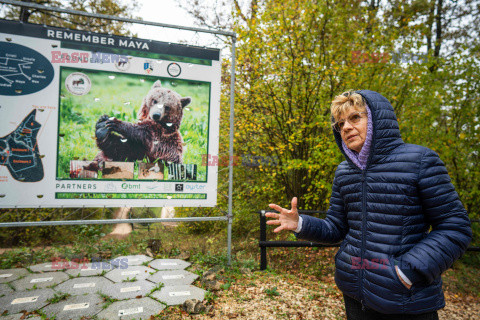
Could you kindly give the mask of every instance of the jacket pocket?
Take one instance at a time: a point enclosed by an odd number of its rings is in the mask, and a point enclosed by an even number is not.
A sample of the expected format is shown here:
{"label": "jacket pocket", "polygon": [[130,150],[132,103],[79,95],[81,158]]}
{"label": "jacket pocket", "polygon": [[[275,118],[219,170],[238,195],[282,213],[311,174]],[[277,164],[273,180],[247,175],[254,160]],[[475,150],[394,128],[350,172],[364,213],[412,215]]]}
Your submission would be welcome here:
{"label": "jacket pocket", "polygon": [[411,293],[413,292],[414,286],[412,285],[409,290],[406,286],[405,286],[401,280],[399,275],[398,275],[393,261],[393,257],[391,256],[390,255],[388,259],[390,266],[391,271],[393,274],[393,279],[395,280],[395,284],[396,284],[398,288],[404,292]]}

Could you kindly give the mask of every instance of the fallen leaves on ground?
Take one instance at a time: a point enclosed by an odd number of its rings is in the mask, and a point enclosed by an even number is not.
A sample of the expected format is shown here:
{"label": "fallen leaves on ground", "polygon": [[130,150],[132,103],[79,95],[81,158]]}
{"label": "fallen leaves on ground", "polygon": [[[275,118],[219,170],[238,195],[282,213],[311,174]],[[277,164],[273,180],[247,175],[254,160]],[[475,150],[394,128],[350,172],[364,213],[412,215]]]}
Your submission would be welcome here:
{"label": "fallen leaves on ground", "polygon": [[[209,314],[191,315],[182,312],[171,310],[166,319],[232,319],[243,320],[296,319],[300,320],[313,319],[346,319],[343,296],[339,289],[334,284],[333,276],[322,277],[328,282],[307,277],[301,278],[286,274],[274,274],[257,271],[253,273],[237,277],[228,290],[218,291],[218,296],[213,303],[213,309]],[[477,319],[480,312],[480,299],[468,296],[460,297],[445,291],[446,307],[439,311],[439,319]]]}

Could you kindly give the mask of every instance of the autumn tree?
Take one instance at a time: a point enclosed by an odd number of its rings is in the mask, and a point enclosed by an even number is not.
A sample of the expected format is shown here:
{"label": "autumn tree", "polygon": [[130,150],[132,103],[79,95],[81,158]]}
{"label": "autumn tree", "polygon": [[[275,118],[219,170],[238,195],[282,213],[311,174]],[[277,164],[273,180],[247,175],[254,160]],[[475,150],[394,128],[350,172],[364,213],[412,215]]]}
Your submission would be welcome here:
{"label": "autumn tree", "polygon": [[[301,209],[327,209],[335,167],[343,158],[334,140],[330,122],[329,106],[333,97],[349,89],[369,89],[379,92],[390,100],[397,114],[404,142],[424,145],[437,151],[446,164],[455,186],[468,210],[473,212],[480,204],[478,182],[480,177],[479,156],[479,92],[478,25],[465,23],[478,17],[479,1],[464,1],[462,7],[455,1],[435,0],[393,1],[360,1],[348,0],[337,2],[322,0],[302,2],[290,0],[238,1],[228,2],[214,1],[212,10],[199,10],[192,5],[190,12],[199,24],[215,28],[231,28],[238,34],[236,78],[235,151],[236,155],[273,156],[278,160],[278,165],[239,166],[235,168],[235,216],[241,221],[257,222],[254,210],[263,209],[271,202],[287,205],[293,196],[299,196]],[[222,121],[228,118],[228,102],[222,103]],[[228,125],[222,125],[222,142],[228,141]],[[224,92],[228,93],[228,66],[226,65]],[[230,19],[218,14],[226,10],[231,13]],[[228,144],[222,143],[224,153]]]}
{"label": "autumn tree", "polygon": [[[33,23],[42,24],[73,29],[127,36],[132,35],[129,30],[129,24],[122,22],[61,13],[38,9],[15,6],[7,6],[2,13],[2,17],[7,19]],[[92,13],[120,16],[124,18],[137,18],[132,14],[138,9],[138,4],[135,0],[125,3],[118,0],[100,0],[96,1],[92,0],[85,1],[77,0],[60,1],[58,0],[36,0],[26,2],[33,2],[47,6],[65,8]]]}

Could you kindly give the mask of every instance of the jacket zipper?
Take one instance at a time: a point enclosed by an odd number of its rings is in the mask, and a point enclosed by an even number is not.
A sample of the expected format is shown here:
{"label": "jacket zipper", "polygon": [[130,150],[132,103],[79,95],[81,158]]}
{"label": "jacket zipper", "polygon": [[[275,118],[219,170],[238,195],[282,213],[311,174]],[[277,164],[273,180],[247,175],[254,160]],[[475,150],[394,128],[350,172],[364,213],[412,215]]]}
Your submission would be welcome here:
{"label": "jacket zipper", "polygon": [[[365,188],[366,184],[365,179],[366,181],[366,170],[363,170],[362,173],[362,180],[361,178],[362,184],[362,237],[361,258],[361,265],[363,265],[363,259],[366,239],[365,235],[366,215],[366,192]],[[365,311],[363,292],[363,281],[364,271],[363,266],[360,271],[360,295],[362,307],[362,311]]]}

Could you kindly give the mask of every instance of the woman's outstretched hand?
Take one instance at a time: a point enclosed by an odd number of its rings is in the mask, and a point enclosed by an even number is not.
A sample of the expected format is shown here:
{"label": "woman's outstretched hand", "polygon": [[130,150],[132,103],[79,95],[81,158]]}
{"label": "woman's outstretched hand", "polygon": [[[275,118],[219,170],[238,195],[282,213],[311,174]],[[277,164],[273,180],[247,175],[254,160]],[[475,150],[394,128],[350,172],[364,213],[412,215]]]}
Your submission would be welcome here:
{"label": "woman's outstretched hand", "polygon": [[268,220],[266,224],[273,225],[280,225],[273,232],[278,232],[284,230],[288,230],[295,231],[298,226],[299,217],[297,207],[297,199],[298,198],[294,197],[291,202],[291,209],[289,210],[281,207],[275,204],[269,204],[269,207],[279,212],[279,213],[268,212],[264,215],[269,218],[274,218],[274,220]]}

